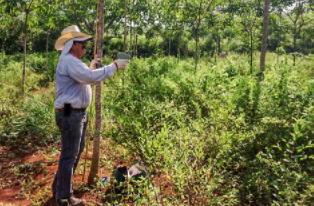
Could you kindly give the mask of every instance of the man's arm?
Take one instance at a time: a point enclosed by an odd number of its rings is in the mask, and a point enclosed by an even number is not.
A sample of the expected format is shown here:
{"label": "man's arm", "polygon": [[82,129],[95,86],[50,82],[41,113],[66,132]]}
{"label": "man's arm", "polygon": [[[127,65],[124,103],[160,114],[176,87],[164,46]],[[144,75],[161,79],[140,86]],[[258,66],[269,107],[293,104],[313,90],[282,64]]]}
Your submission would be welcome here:
{"label": "man's arm", "polygon": [[100,69],[92,70],[83,62],[73,57],[75,59],[72,61],[68,61],[67,70],[68,75],[76,81],[82,84],[90,84],[96,82],[102,81],[102,80],[110,78],[117,71],[117,67],[113,64],[108,65],[101,68]]}

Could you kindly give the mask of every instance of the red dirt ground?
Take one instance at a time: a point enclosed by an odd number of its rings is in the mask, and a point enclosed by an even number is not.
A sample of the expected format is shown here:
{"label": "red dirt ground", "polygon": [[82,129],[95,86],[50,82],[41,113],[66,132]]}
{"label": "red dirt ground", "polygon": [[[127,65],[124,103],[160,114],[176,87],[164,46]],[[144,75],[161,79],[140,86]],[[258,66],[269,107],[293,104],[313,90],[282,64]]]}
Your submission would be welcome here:
{"label": "red dirt ground", "polygon": [[[3,146],[0,146],[0,205],[19,205],[26,206],[34,204],[31,200],[37,200],[34,202],[44,202],[42,206],[55,206],[56,204],[52,196],[51,186],[58,167],[58,163],[60,152],[55,152],[55,155],[51,154],[45,155],[37,151],[35,146],[29,145],[29,151],[7,148]],[[79,194],[74,196],[81,198],[84,198],[89,204],[87,205],[101,205],[105,204],[101,201],[101,196],[89,191],[83,191],[81,190]],[[154,186],[159,187],[160,182],[163,186],[163,191],[168,194],[172,194],[171,185],[166,179],[155,176],[153,181],[157,184]],[[112,164],[118,167],[121,166],[129,166],[132,164],[121,161],[119,157],[115,156],[110,156],[110,151],[106,151],[107,154],[102,154],[113,160]],[[74,186],[78,187],[82,180],[82,174],[75,174],[73,180]],[[110,179],[111,171],[102,169],[99,177],[108,176]],[[89,168],[87,167],[85,175],[85,184],[87,181],[89,172]],[[84,163],[85,154],[83,152],[80,163]],[[86,160],[91,160],[90,152]],[[32,169],[31,165],[36,165]],[[24,166],[28,164],[28,168]],[[128,203],[129,205],[133,205],[132,203]],[[106,193],[106,190],[102,192]]]}
{"label": "red dirt ground", "polygon": [[[37,165],[38,167],[30,172],[32,172],[31,176],[36,184],[40,186],[40,190],[44,191],[46,186],[51,186],[54,178],[55,172],[57,171],[58,165],[59,154],[55,157],[55,161],[48,160],[41,154],[35,153],[31,151],[27,153],[21,153],[16,155],[10,156],[13,152],[15,154],[18,152],[15,150],[6,150],[0,146],[0,203],[7,205],[18,205],[27,206],[32,204],[28,197],[24,195],[25,186],[23,186],[23,182],[27,182],[27,178],[31,177],[28,175],[22,176],[16,176],[14,173],[14,168],[16,168],[20,165],[24,165],[30,163]],[[92,203],[96,206],[101,201],[99,197],[95,197],[92,193],[86,193],[82,192],[75,196],[81,197]],[[47,187],[49,188],[48,194],[51,198],[43,205],[47,206],[52,206],[56,205],[54,200],[52,197],[51,187]],[[82,179],[82,175],[79,174],[75,174],[73,180],[75,184],[81,183]],[[99,176],[110,176],[110,171],[105,171]],[[40,167],[40,163],[44,163],[45,165],[44,170],[36,169]],[[18,172],[23,174],[23,172],[27,173],[30,171],[21,169]],[[85,178],[85,182],[87,182],[88,175],[89,171],[86,171]],[[85,157],[85,153],[83,153],[81,160]],[[35,194],[39,191],[32,191],[32,194]],[[89,155],[87,159],[91,159]]]}

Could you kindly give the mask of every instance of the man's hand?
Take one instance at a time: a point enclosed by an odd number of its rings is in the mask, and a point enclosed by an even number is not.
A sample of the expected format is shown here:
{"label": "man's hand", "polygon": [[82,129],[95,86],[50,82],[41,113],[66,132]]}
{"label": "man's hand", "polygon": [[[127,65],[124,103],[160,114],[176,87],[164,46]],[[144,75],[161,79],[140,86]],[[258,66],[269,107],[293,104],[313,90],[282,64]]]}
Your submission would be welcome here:
{"label": "man's hand", "polygon": [[131,61],[128,59],[118,59],[114,62],[117,67],[117,70],[124,69],[128,66],[126,65]]}
{"label": "man's hand", "polygon": [[101,61],[101,59],[99,58],[95,59],[93,59],[90,64],[90,68],[91,70],[95,70],[97,66],[98,67],[100,65]]}

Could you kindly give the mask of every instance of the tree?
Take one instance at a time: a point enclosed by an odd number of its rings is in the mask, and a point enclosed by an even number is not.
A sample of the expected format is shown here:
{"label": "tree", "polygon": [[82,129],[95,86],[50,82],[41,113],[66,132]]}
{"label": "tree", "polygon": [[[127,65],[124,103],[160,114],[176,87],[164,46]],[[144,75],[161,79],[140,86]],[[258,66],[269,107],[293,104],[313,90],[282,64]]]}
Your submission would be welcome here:
{"label": "tree", "polygon": [[216,7],[220,1],[216,0],[196,0],[190,1],[186,0],[182,0],[180,5],[184,5],[181,17],[183,21],[185,21],[189,22],[189,23],[192,28],[192,32],[196,43],[195,54],[195,74],[196,72],[199,56],[198,52],[199,40],[199,34],[200,30],[204,25],[204,20],[208,18],[210,13],[213,12]]}
{"label": "tree", "polygon": [[307,25],[314,20],[312,19],[305,19],[304,16],[307,11],[308,11],[309,4],[313,2],[310,0],[298,0],[291,6],[293,6],[292,10],[287,9],[287,10],[284,11],[287,16],[290,20],[292,24],[290,28],[291,28],[293,37],[293,52],[294,50],[293,57],[293,65],[295,66],[296,57],[297,47],[297,39],[301,32],[301,29],[306,25]]}
{"label": "tree", "polygon": [[261,52],[260,65],[260,69],[261,73],[263,73],[265,69],[265,61],[267,44],[268,28],[268,20],[269,10],[270,0],[265,0],[264,16],[263,25],[263,34],[262,41]]}
{"label": "tree", "polygon": [[38,21],[36,15],[36,11],[39,11],[44,8],[47,7],[52,6],[49,4],[51,4],[56,0],[49,0],[45,1],[39,0],[29,0],[31,1],[25,0],[10,0],[12,1],[8,1],[4,2],[5,7],[8,8],[9,13],[19,13],[23,15],[24,19],[24,36],[23,49],[24,53],[23,58],[23,65],[22,86],[22,93],[24,96],[25,92],[25,79],[26,61],[27,41],[27,35],[28,27],[38,23]]}
{"label": "tree", "polygon": [[[127,30],[126,26],[127,20],[127,0],[124,0],[124,38],[123,51],[125,54],[127,47],[126,43],[127,35]],[[122,84],[124,87],[125,77],[125,72],[123,69],[123,73]]]}
{"label": "tree", "polygon": [[[6,13],[5,9],[6,8],[1,6],[0,12],[1,10],[0,21],[0,36],[1,46],[2,60],[3,62],[5,51],[5,44],[6,40],[10,37],[9,33],[9,29],[13,23],[13,17],[7,13]],[[0,4],[1,5],[3,2],[0,3]]]}
{"label": "tree", "polygon": [[237,3],[231,4],[229,6],[229,10],[240,16],[239,20],[249,40],[250,50],[249,48],[250,54],[250,62],[251,74],[253,71],[253,58],[254,44],[254,40],[255,30],[256,30],[258,26],[259,18],[261,15],[260,0],[244,0]]}
{"label": "tree", "polygon": [[133,56],[137,56],[137,37],[139,33],[143,33],[141,32],[146,28],[147,24],[146,16],[148,12],[148,8],[149,4],[146,0],[142,0],[134,1],[136,0],[131,0],[129,8],[129,18],[130,40],[130,44],[129,51],[133,53]]}
{"label": "tree", "polygon": [[44,7],[40,10],[38,12],[38,16],[40,16],[39,22],[40,28],[42,28],[43,33],[47,34],[46,35],[46,60],[45,67],[47,70],[48,65],[49,45],[49,37],[52,30],[56,27],[56,23],[58,22],[62,22],[63,21],[63,17],[60,12],[57,12],[61,5],[57,4],[52,8],[50,7]]}
{"label": "tree", "polygon": [[[123,46],[123,52],[126,52],[126,38],[127,38],[127,29],[126,29],[126,22],[127,22],[127,0],[124,0],[124,46]],[[124,72],[123,72],[123,76],[124,76]],[[124,81],[124,78],[123,78],[123,81]],[[124,82],[123,82],[123,85],[124,85]]]}
{"label": "tree", "polygon": [[[88,179],[88,183],[89,185],[93,185],[95,184],[94,179],[97,178],[99,162],[100,141],[101,123],[102,114],[101,99],[101,82],[97,82],[96,85],[96,97],[95,101],[96,111],[96,117],[95,126],[96,132],[94,133],[93,150],[92,161],[90,173]],[[104,0],[99,0],[98,7],[98,31],[97,54],[97,58],[98,58],[102,59],[102,55],[103,51],[102,46],[104,31]]]}
{"label": "tree", "polygon": [[178,15],[178,6],[176,1],[170,0],[172,1],[158,1],[154,2],[153,6],[153,10],[151,14],[153,13],[153,21],[150,21],[152,26],[149,31],[155,33],[157,33],[163,39],[165,47],[168,50],[167,53],[169,57],[171,54],[171,49],[172,39],[175,34],[173,33],[177,30],[178,26],[178,20],[179,22]]}
{"label": "tree", "polygon": [[[173,33],[174,29],[176,31],[177,26],[178,22],[177,13],[178,15],[178,9],[177,5],[175,1],[169,1],[164,3],[162,7],[163,9],[161,10],[162,12],[163,21],[162,21],[165,27],[166,32],[168,37],[168,56],[172,55],[171,54],[171,45]],[[164,38],[164,42],[166,39],[167,38]]]}
{"label": "tree", "polygon": [[223,34],[225,29],[230,26],[234,27],[234,25],[230,22],[232,22],[231,15],[230,15],[225,7],[225,6],[220,5],[220,6],[217,10],[216,8],[216,12],[210,16],[211,18],[208,23],[210,25],[207,27],[211,28],[210,27],[212,28],[210,32],[211,33],[213,34],[213,39],[215,39],[216,43],[216,48],[215,50],[218,55],[221,53],[221,39],[223,38]]}
{"label": "tree", "polygon": [[[314,53],[313,46],[313,41],[312,41],[314,33],[314,29],[312,24],[308,24],[304,26],[300,34],[301,38],[302,36],[302,42],[301,40],[300,47],[301,47],[304,54]],[[304,16],[305,20],[306,21],[310,19],[314,19],[314,14],[311,12]]]}
{"label": "tree", "polygon": [[278,17],[279,17],[278,28],[278,37],[277,42],[278,40],[278,45],[277,49],[278,47],[277,56],[277,63],[279,63],[279,56],[280,54],[279,49],[281,46],[281,41],[282,37],[281,33],[283,29],[282,28],[282,10],[283,9],[279,8],[279,12]]}

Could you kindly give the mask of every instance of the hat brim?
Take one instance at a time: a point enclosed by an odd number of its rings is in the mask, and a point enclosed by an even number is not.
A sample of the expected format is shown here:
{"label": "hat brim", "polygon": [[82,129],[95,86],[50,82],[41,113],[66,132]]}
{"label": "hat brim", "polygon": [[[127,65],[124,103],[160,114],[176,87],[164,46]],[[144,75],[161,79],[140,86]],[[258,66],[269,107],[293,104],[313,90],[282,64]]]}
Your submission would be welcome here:
{"label": "hat brim", "polygon": [[70,39],[77,38],[76,41],[87,41],[92,39],[94,38],[90,35],[87,35],[83,33],[77,32],[73,32],[65,34],[58,38],[55,44],[55,49],[58,50],[62,50],[64,47],[66,42],[70,40]]}

